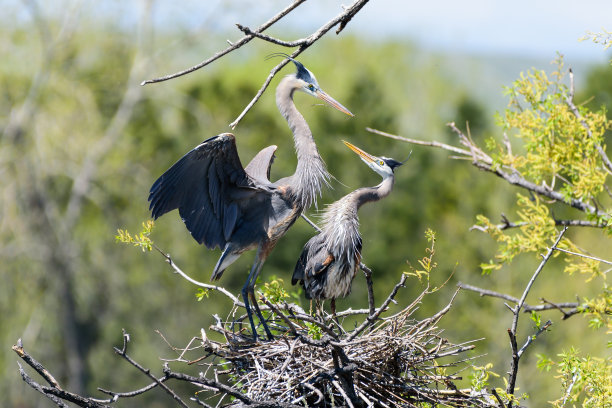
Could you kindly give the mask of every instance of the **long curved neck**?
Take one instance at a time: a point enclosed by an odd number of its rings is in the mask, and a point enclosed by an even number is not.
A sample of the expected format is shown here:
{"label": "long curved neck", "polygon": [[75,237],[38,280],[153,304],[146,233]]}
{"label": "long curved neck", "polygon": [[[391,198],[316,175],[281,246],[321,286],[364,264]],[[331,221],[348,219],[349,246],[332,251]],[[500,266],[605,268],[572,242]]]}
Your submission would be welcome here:
{"label": "long curved neck", "polygon": [[360,188],[350,193],[328,206],[323,216],[323,225],[322,232],[326,237],[325,242],[327,242],[329,251],[336,254],[342,254],[349,250],[350,255],[360,247],[356,244],[360,241],[358,214],[359,207],[368,202],[377,201],[389,195],[393,187],[394,181],[394,176],[386,177],[378,186]]}
{"label": "long curved neck", "polygon": [[320,195],[323,184],[327,184],[330,177],[327,171],[324,163],[318,151],[310,129],[304,118],[297,109],[293,101],[294,88],[291,87],[290,81],[287,77],[281,81],[276,91],[276,100],[279,111],[287,121],[294,137],[294,142],[297,155],[297,165],[295,173],[291,178],[293,182],[291,188],[294,196],[298,204],[304,209],[308,208],[312,204],[316,202],[317,196]]}
{"label": "long curved neck", "polygon": [[378,185],[374,187],[367,187],[358,189],[353,192],[355,195],[354,199],[356,204],[356,209],[359,209],[363,204],[374,201],[377,201],[389,195],[393,188],[394,182],[394,176],[388,176]]}

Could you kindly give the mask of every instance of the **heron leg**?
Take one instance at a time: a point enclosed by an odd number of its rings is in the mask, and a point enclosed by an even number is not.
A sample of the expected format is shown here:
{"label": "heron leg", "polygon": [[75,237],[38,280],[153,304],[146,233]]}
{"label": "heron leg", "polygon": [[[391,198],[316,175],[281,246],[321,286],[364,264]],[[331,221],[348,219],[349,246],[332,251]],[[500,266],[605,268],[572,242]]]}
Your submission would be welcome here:
{"label": "heron leg", "polygon": [[256,255],[256,259],[245,284],[242,289],[242,295],[254,338],[257,342],[257,331],[253,320],[252,311],[249,304],[249,297],[251,300],[256,313],[265,330],[269,340],[274,339],[262,315],[254,294],[254,288],[257,277],[263,264]]}
{"label": "heron leg", "polygon": [[249,303],[249,287],[250,281],[258,265],[258,260],[256,259],[252,267],[246,282],[241,291],[247,314],[251,327],[254,341],[257,341],[257,333],[255,325],[253,320],[252,313]]}
{"label": "heron leg", "polygon": [[335,298],[332,298],[330,302],[330,306],[332,314],[332,318],[336,323],[338,326],[339,328],[340,326],[336,313],[336,309]]}
{"label": "heron leg", "polygon": [[259,307],[256,299],[254,293],[250,293],[255,311],[263,326],[265,331],[269,341],[274,339],[274,337],[268,327]]}

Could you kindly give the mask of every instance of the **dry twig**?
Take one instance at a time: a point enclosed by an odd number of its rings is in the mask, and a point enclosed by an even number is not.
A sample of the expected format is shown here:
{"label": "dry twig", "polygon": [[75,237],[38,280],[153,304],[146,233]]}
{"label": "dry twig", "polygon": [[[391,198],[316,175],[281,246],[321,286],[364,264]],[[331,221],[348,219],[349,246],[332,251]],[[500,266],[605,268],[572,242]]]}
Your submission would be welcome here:
{"label": "dry twig", "polygon": [[[188,74],[206,66],[227,54],[240,48],[246,44],[254,38],[259,38],[277,45],[297,49],[290,54],[291,58],[295,58],[329,32],[333,27],[338,26],[336,34],[340,33],[351,19],[367,4],[369,0],[355,0],[353,4],[344,8],[342,12],[330,20],[310,35],[301,39],[293,41],[284,41],[262,33],[265,30],[290,13],[306,0],[297,0],[263,24],[254,30],[237,23],[237,27],[246,35],[238,41],[211,57],[194,66],[176,73],[149,80],[143,81],[141,85],[165,81]],[[289,62],[285,59],[273,68],[268,76],[254,97],[239,115],[229,126],[234,129],[246,114],[259,99],[263,94],[276,74]]]}
{"label": "dry twig", "polygon": [[[170,388],[168,381],[185,382],[196,388],[198,398],[190,399],[201,406],[209,406],[199,398],[206,394],[235,398],[229,406],[270,407],[291,408],[301,406],[382,406],[413,407],[421,403],[459,407],[491,407],[489,396],[483,392],[475,393],[468,389],[458,389],[454,382],[462,378],[454,374],[447,374],[442,370],[449,367],[461,368],[474,357],[457,359],[461,354],[473,349],[471,342],[454,344],[442,336],[442,330],[437,327],[440,319],[448,312],[457,293],[453,295],[447,306],[429,318],[419,321],[411,317],[428,291],[424,290],[414,301],[392,316],[383,317],[388,305],[405,283],[405,274],[374,314],[366,312],[362,324],[351,331],[345,329],[337,334],[318,321],[316,326],[324,333],[320,336],[310,334],[314,318],[300,312],[294,313],[288,305],[281,306],[264,300],[272,314],[268,317],[271,326],[276,332],[276,339],[268,342],[252,342],[252,333],[231,331],[233,321],[222,322],[211,329],[224,333],[224,342],[214,341],[202,329],[201,338],[193,338],[185,348],[171,348],[180,351],[179,357],[164,363],[163,376],[157,378],[126,354],[130,335],[124,334],[123,348],[115,348],[115,352],[153,381],[149,384],[137,390],[122,393],[99,389],[112,398],[103,400],[75,395],[62,390],[59,386],[42,387],[24,375],[24,380],[33,388],[47,396],[59,406],[66,406],[62,401],[69,401],[81,407],[105,407],[121,398],[132,398],[159,387],[165,390],[179,406],[187,406],[182,398]],[[49,382],[56,383],[51,375],[18,345],[15,349],[22,358]],[[204,372],[197,377],[169,369],[169,363],[199,365],[205,367]],[[225,383],[218,378],[221,373],[229,375]]]}

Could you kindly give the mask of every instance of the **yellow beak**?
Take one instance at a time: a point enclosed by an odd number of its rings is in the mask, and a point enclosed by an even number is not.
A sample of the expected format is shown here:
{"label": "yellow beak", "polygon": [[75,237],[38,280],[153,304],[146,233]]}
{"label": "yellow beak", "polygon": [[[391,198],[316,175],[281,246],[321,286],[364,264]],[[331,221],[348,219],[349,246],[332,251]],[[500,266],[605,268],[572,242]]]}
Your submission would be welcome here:
{"label": "yellow beak", "polygon": [[364,160],[371,163],[377,161],[378,159],[377,157],[373,156],[359,148],[348,142],[343,140],[343,143],[357,154]]}

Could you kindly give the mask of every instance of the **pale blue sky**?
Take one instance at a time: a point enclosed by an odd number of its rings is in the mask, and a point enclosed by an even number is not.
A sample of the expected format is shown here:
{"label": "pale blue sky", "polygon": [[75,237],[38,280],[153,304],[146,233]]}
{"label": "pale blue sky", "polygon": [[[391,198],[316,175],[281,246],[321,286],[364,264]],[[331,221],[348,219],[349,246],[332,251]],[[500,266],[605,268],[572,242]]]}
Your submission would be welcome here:
{"label": "pale blue sky", "polygon": [[[589,30],[593,31],[612,30],[612,0],[515,0],[511,1],[491,0],[430,0],[426,1],[394,0],[371,0],[346,28],[347,33],[367,33],[376,37],[408,38],[423,46],[444,50],[475,53],[495,53],[548,58],[552,59],[558,50],[570,58],[604,61],[608,58],[602,47],[587,41],[580,43],[579,39]],[[191,0],[179,2],[161,0],[157,4],[156,14],[160,20],[170,20],[196,27],[203,21],[210,28],[230,28],[237,22],[254,26],[264,21],[276,11],[290,4],[292,0],[217,0],[199,1]],[[352,0],[309,0],[298,8],[287,20],[273,29],[276,34],[287,28],[306,34],[340,12],[342,4],[352,4]],[[210,17],[224,9],[226,17],[219,19]]]}
{"label": "pale blue sky", "polygon": [[[603,47],[587,42],[577,41],[588,31],[612,30],[612,0],[460,0],[371,0],[348,26],[344,34],[364,34],[378,38],[395,38],[412,40],[422,47],[464,53],[511,55],[552,59],[558,50],[568,58],[602,62],[609,58]],[[158,27],[166,27],[185,32],[202,30],[235,32],[235,38],[240,36],[233,24],[238,22],[255,27],[292,2],[291,0],[153,0],[155,21]],[[352,4],[352,0],[308,0],[284,20],[270,30],[272,34],[281,35],[290,32],[305,35],[339,13],[343,4]],[[128,1],[112,0],[98,1],[82,0],[81,14],[95,17],[104,15],[129,27],[133,26],[143,2],[135,0]],[[8,0],[3,8],[9,23],[30,18],[20,1]],[[40,1],[40,7],[54,13],[62,13],[80,0],[58,0],[50,2]],[[8,11],[22,8],[15,20]]]}

